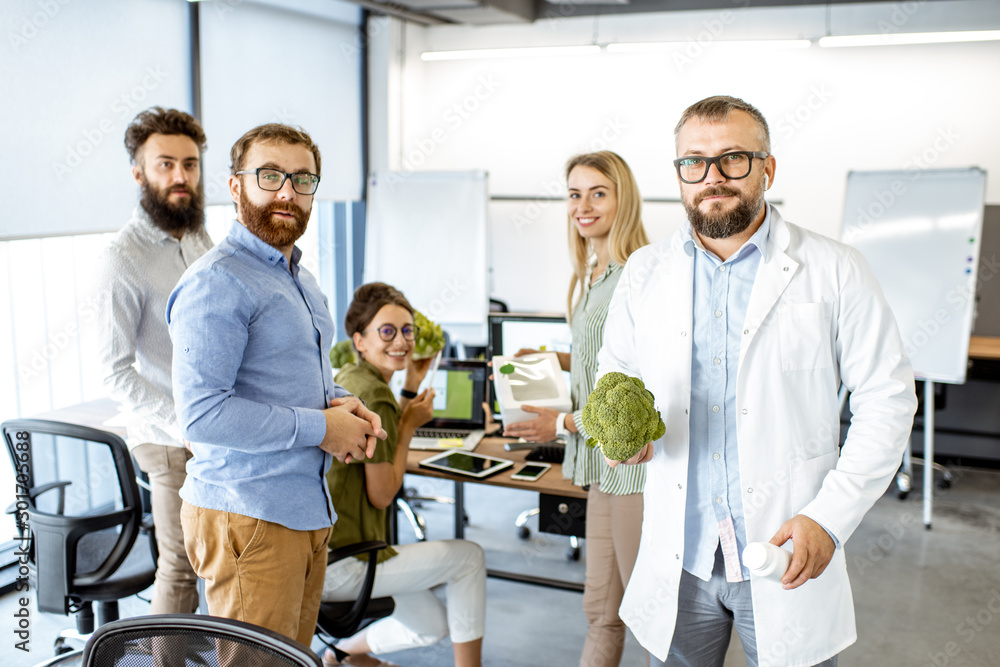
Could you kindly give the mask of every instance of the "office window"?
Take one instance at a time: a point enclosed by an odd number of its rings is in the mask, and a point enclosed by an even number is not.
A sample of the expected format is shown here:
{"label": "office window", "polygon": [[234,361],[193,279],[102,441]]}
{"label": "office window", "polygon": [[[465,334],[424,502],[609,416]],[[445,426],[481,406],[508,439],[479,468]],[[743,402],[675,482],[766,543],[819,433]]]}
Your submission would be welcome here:
{"label": "office window", "polygon": [[134,184],[124,176],[130,167],[122,142],[125,127],[140,110],[158,104],[190,110],[188,15],[187,3],[170,0],[102,0],[98,2],[40,2],[36,0],[5,0],[0,14],[4,28],[0,48],[0,114],[9,130],[0,134],[0,180],[18,184],[26,195],[8,197],[0,224],[0,239],[69,235],[116,230],[127,219],[134,201]]}
{"label": "office window", "polygon": [[[229,151],[234,142],[247,130],[263,123],[276,122],[303,127],[318,145],[322,156],[322,181],[316,196],[318,200],[359,200],[363,183],[361,168],[360,52],[358,48],[360,11],[357,7],[332,15],[339,20],[247,3],[227,8],[226,3],[199,3],[201,29],[202,121],[209,140],[204,169],[207,201],[211,204],[230,203],[226,185],[229,174]],[[332,8],[346,3],[330,2]]]}

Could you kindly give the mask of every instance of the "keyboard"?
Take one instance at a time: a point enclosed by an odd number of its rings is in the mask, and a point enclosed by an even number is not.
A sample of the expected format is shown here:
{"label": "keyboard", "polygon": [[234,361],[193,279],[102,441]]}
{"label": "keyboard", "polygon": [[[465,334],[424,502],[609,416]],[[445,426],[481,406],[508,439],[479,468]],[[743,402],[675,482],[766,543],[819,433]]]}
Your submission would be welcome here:
{"label": "keyboard", "polygon": [[463,439],[469,435],[469,431],[441,429],[426,429],[418,428],[415,432],[415,437],[442,439],[455,439],[453,438]]}
{"label": "keyboard", "polygon": [[564,446],[556,445],[537,445],[526,455],[525,459],[529,461],[534,461],[550,463],[562,463],[564,454]]}

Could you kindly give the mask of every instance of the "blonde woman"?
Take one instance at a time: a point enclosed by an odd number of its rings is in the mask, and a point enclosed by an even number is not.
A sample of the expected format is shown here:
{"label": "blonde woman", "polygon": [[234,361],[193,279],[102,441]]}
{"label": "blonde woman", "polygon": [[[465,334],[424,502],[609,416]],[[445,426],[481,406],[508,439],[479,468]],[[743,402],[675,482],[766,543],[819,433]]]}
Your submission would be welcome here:
{"label": "blonde woman", "polygon": [[[625,627],[617,612],[637,555],[642,521],[642,496],[644,473],[641,466],[608,467],[599,449],[588,449],[581,419],[582,408],[594,387],[598,354],[609,304],[628,256],[649,242],[641,220],[641,199],[632,172],[622,158],[609,150],[575,156],[567,164],[569,247],[574,270],[566,300],[572,332],[572,353],[557,353],[563,370],[571,372],[572,413],[558,413],[552,409],[523,406],[524,410],[539,414],[536,419],[507,426],[504,435],[543,443],[561,436],[566,442],[562,473],[579,486],[589,486],[586,534],[586,573],[583,606],[589,626],[580,665],[590,667],[618,666],[624,649]],[[535,350],[519,350],[518,356]]]}

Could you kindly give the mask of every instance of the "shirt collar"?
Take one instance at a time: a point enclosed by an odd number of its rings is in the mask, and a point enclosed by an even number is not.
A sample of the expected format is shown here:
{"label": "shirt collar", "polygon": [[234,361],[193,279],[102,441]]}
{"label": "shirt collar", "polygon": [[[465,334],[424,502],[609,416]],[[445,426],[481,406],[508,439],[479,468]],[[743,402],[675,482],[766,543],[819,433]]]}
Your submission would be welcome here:
{"label": "shirt collar", "polygon": [[379,369],[365,359],[360,359],[358,363],[359,368],[376,378],[381,382],[387,384],[384,377]]}
{"label": "shirt collar", "polygon": [[[266,243],[256,236],[238,220],[234,220],[228,236],[234,242],[244,247],[254,255],[269,265],[281,265],[284,269],[285,257],[281,251]],[[291,264],[293,272],[297,274],[302,253],[298,246],[293,246],[291,257]]]}
{"label": "shirt collar", "polygon": [[136,204],[132,214],[132,218],[135,222],[138,233],[148,241],[152,243],[157,244],[167,241],[179,242],[178,240],[169,233],[154,224],[151,217],[141,204]]}
{"label": "shirt collar", "polygon": [[[765,202],[765,217],[761,225],[758,229],[737,252],[732,255],[730,260],[738,259],[744,255],[752,245],[756,247],[760,253],[762,261],[766,261],[767,253],[767,240],[770,232],[771,214],[771,205]],[[694,233],[691,225],[688,221],[681,230],[683,248],[686,254],[693,256],[696,249],[708,252]]]}

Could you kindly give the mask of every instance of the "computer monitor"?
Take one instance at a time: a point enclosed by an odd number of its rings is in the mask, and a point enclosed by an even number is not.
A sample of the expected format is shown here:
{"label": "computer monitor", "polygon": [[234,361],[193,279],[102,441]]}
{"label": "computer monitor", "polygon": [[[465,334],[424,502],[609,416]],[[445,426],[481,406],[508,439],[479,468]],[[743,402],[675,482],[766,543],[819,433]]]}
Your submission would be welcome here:
{"label": "computer monitor", "polygon": [[[572,337],[570,327],[564,315],[553,313],[517,313],[493,312],[488,314],[488,357],[491,358],[495,355],[512,355],[522,348],[569,353],[571,349]],[[499,410],[491,383],[490,388],[494,417],[499,420]],[[570,374],[564,371],[563,376],[568,388]]]}

